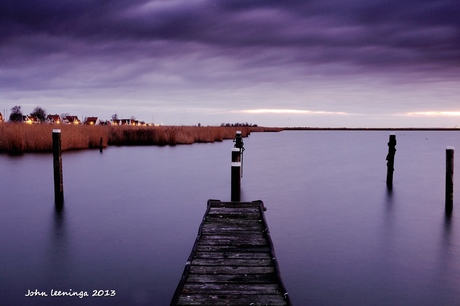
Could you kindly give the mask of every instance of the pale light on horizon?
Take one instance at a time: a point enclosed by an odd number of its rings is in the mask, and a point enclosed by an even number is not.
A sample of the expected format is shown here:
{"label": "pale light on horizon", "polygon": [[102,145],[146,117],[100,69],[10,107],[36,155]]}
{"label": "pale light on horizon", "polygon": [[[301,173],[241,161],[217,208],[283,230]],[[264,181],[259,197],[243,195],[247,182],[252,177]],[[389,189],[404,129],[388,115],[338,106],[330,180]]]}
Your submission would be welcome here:
{"label": "pale light on horizon", "polygon": [[451,117],[460,116],[460,111],[425,111],[421,112],[409,112],[403,115],[408,116],[423,116],[442,117]]}
{"label": "pale light on horizon", "polygon": [[248,110],[234,111],[237,112],[252,114],[308,114],[331,115],[351,115],[348,113],[342,112],[320,111],[305,110],[293,109],[250,109]]}

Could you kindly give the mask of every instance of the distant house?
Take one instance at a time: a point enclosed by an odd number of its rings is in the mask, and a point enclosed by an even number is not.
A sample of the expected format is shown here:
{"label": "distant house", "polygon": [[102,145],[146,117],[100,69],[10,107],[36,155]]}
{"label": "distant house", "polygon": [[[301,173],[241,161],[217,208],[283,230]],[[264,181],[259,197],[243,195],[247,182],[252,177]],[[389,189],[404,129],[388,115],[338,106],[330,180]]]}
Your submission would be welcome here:
{"label": "distant house", "polygon": [[131,119],[121,119],[121,121],[120,125],[134,125],[132,121],[134,120]]}
{"label": "distant house", "polygon": [[121,120],[119,119],[113,119],[111,120],[112,124],[113,125],[121,125]]}
{"label": "distant house", "polygon": [[98,117],[86,117],[84,124],[87,125],[96,125],[98,120]]}
{"label": "distant house", "polygon": [[31,115],[24,115],[23,118],[23,122],[27,124],[37,124],[41,122],[39,118],[37,116]]}
{"label": "distant house", "polygon": [[65,119],[65,123],[72,124],[81,124],[81,122],[78,118],[77,116],[66,116]]}
{"label": "distant house", "polygon": [[99,123],[99,125],[112,125],[111,121],[105,120],[106,121],[100,120]]}
{"label": "distant house", "polygon": [[61,122],[60,116],[56,114],[54,115],[47,115],[46,121],[49,123],[54,124],[60,124]]}

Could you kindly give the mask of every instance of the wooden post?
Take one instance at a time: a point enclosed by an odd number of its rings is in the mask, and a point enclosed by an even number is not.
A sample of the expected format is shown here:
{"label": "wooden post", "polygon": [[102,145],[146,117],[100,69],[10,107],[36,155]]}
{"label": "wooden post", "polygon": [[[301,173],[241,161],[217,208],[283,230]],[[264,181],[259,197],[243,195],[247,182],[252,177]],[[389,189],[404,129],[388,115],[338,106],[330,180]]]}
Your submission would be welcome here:
{"label": "wooden post", "polygon": [[56,205],[62,205],[64,200],[63,191],[63,184],[62,165],[61,142],[61,129],[53,129],[52,137],[53,143],[53,158],[54,180],[54,185],[55,201]]}
{"label": "wooden post", "polygon": [[231,174],[231,201],[240,201],[241,181],[241,167],[240,154],[241,152],[239,148],[232,148],[232,153]]}
{"label": "wooden post", "polygon": [[445,205],[446,213],[451,213],[453,209],[453,187],[454,183],[453,179],[454,173],[454,147],[450,146],[446,148],[446,180],[445,201]]}
{"label": "wooden post", "polygon": [[394,161],[394,158],[396,150],[395,145],[396,147],[396,136],[392,134],[392,135],[389,136],[388,148],[389,146],[388,153],[388,154],[386,158],[387,162],[387,176],[386,181],[387,187],[391,189],[393,184]]}
{"label": "wooden post", "polygon": [[100,153],[104,152],[103,151],[103,139],[101,136],[100,141]]}

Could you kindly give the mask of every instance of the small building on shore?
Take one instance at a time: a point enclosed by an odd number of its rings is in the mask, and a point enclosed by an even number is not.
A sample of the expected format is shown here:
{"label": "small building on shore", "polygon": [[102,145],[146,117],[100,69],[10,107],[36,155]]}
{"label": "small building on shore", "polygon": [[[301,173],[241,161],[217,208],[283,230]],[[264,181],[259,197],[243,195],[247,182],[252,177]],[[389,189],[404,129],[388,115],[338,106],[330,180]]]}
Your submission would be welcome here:
{"label": "small building on shore", "polygon": [[120,125],[134,125],[134,120],[132,119],[121,119]]}
{"label": "small building on shore", "polygon": [[69,124],[73,124],[78,125],[76,124],[81,124],[81,122],[78,118],[77,116],[72,116],[68,115],[70,116],[66,116],[64,122],[65,123]]}
{"label": "small building on shore", "polygon": [[23,122],[27,124],[37,124],[41,123],[40,119],[36,116],[32,115],[24,115],[23,118]]}
{"label": "small building on shore", "polygon": [[61,123],[61,119],[59,115],[55,114],[56,115],[47,115],[46,121],[48,122],[46,123],[55,124],[59,124]]}
{"label": "small building on shore", "polygon": [[98,117],[86,117],[84,123],[86,125],[96,125],[98,121]]}

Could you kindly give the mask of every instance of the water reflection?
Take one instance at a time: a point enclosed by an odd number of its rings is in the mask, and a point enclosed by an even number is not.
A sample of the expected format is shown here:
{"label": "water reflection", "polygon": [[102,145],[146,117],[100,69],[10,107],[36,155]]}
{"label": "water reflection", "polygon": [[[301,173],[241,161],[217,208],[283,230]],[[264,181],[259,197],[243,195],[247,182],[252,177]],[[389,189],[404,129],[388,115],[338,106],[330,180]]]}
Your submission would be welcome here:
{"label": "water reflection", "polygon": [[441,304],[448,305],[458,305],[458,300],[459,296],[457,289],[459,284],[458,277],[458,273],[460,272],[460,268],[455,257],[456,249],[454,235],[454,221],[452,211],[446,211],[442,225],[442,235],[440,240],[437,274],[434,281],[435,281],[434,286],[438,287],[438,295]]}
{"label": "water reflection", "polygon": [[386,192],[386,206],[389,211],[391,211],[393,207],[393,188],[391,188],[387,187]]}
{"label": "water reflection", "polygon": [[452,226],[452,210],[448,211],[447,210],[444,219],[444,244],[449,244],[450,238],[451,238]]}
{"label": "water reflection", "polygon": [[55,208],[52,214],[50,232],[50,240],[47,244],[46,265],[45,263],[46,275],[50,284],[61,285],[65,282],[70,271],[69,272],[68,255],[69,257],[67,228],[65,210],[63,205],[55,205]]}
{"label": "water reflection", "polygon": [[451,218],[453,210],[453,205],[451,204],[452,205],[447,205],[446,203],[445,212],[446,220]]}

